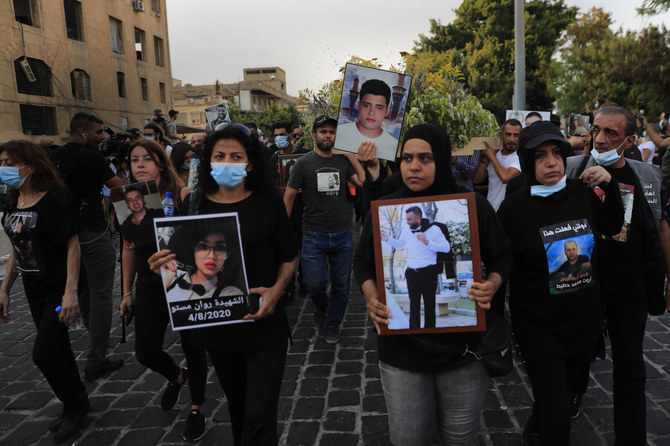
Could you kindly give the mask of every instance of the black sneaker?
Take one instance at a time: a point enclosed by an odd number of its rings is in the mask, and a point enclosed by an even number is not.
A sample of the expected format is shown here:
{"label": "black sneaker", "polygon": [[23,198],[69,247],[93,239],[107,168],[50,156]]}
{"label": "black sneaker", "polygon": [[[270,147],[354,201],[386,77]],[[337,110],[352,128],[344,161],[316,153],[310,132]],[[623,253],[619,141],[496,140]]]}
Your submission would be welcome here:
{"label": "black sneaker", "polygon": [[579,417],[581,413],[580,409],[582,398],[583,395],[577,395],[572,398],[570,402],[571,406],[571,419],[575,419]]}
{"label": "black sneaker", "polygon": [[193,409],[190,413],[186,422],[186,426],[184,430],[183,437],[184,441],[194,442],[198,441],[204,436],[205,430],[205,416],[197,409]]}
{"label": "black sneaker", "polygon": [[329,327],[327,330],[326,341],[327,343],[332,344],[336,344],[340,342],[341,338],[339,331],[339,327]]}
{"label": "black sneaker", "polygon": [[183,379],[181,383],[172,382],[168,382],[161,399],[161,406],[162,410],[167,411],[171,410],[175,405],[178,399],[181,387],[185,384],[188,378],[188,370],[182,367],[181,372]]}

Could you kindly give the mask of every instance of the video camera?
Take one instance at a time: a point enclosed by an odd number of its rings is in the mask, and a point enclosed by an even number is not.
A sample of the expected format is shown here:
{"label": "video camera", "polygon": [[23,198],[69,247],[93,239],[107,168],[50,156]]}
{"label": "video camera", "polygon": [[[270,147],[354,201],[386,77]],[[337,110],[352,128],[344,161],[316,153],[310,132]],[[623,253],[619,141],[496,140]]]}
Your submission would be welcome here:
{"label": "video camera", "polygon": [[110,136],[103,141],[100,150],[104,156],[112,161],[115,165],[119,165],[127,156],[129,148],[134,141],[139,139],[143,136],[141,132],[138,128],[133,128],[124,133],[118,133],[106,126],[102,129],[110,135]]}

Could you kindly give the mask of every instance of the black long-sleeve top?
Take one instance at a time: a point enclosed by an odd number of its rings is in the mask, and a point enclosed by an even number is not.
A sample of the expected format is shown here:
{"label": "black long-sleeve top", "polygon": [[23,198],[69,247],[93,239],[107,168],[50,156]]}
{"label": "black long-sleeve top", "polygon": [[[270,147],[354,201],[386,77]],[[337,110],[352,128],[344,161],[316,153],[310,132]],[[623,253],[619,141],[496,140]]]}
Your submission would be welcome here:
{"label": "black long-sleeve top", "polygon": [[[531,196],[528,185],[503,201],[498,212],[502,225],[510,238],[514,260],[510,280],[510,309],[514,333],[524,356],[529,357],[561,357],[579,355],[591,355],[594,351],[601,323],[601,304],[597,271],[598,257],[598,239],[600,234],[613,235],[621,230],[623,223],[623,211],[617,183],[614,179],[604,189],[607,198],[602,202],[593,191],[580,181],[568,179],[566,188],[547,197]],[[594,247],[590,259],[592,268],[581,279],[561,277],[561,271],[566,269],[558,266],[564,259],[565,242],[579,235],[569,227],[577,227],[582,235],[581,243]],[[588,231],[592,233],[591,238],[583,234]],[[588,228],[581,226],[586,220]],[[580,251],[580,257],[587,253]]]}

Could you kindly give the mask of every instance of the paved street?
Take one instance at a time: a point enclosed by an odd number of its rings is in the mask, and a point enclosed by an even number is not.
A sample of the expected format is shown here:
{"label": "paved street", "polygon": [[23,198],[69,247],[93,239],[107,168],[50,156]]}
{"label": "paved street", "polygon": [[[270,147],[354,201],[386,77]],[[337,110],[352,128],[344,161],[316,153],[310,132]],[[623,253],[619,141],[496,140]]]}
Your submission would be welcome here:
{"label": "paved street", "polygon": [[[376,339],[365,310],[364,297],[357,291],[352,294],[342,332],[342,342],[334,347],[316,336],[312,321],[312,305],[300,296],[287,309],[294,330],[280,400],[280,443],[288,445],[388,445],[387,421],[377,362]],[[163,378],[139,365],[133,355],[134,325],[129,328],[128,342],[120,345],[121,327],[116,310],[110,353],[126,358],[125,366],[108,377],[86,384],[92,405],[84,430],[72,443],[79,445],[161,445],[182,444],[181,435],[190,406],[187,386],[183,389],[177,407],[168,413],[160,410],[160,396],[165,382]],[[48,445],[53,443],[47,427],[62,408],[33,362],[31,356],[34,328],[19,280],[12,295],[10,324],[0,324],[0,444],[22,446],[31,444]],[[486,399],[480,445],[520,445],[520,434],[530,411],[531,397],[527,378],[519,366],[508,376],[494,381]],[[648,425],[650,445],[670,445],[670,316],[649,319],[645,341],[648,382]],[[590,386],[583,403],[583,414],[573,422],[572,445],[584,446],[613,444],[611,377],[611,361],[605,360],[593,364]],[[233,445],[226,403],[212,369],[207,388],[207,433],[200,443],[204,445]],[[168,331],[165,344],[176,359],[183,360],[178,336]],[[84,365],[82,352],[87,340],[84,333],[71,341],[82,371]],[[120,295],[117,279],[116,297]]]}

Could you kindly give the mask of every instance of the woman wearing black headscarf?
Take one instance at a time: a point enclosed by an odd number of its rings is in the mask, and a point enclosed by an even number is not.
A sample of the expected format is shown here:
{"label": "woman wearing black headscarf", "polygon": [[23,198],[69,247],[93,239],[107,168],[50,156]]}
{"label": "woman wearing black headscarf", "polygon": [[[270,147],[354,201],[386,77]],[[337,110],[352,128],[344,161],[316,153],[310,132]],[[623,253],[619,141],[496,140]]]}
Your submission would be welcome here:
{"label": "woman wearing black headscarf", "polygon": [[[477,443],[481,409],[490,378],[481,362],[466,351],[476,351],[482,332],[414,335],[388,335],[378,337],[379,364],[389,417],[389,430],[392,443],[399,445],[433,445],[436,422],[443,443],[451,445],[471,445]],[[402,189],[384,199],[433,196],[458,192],[450,169],[451,149],[449,140],[444,130],[429,124],[422,124],[410,128],[405,135],[401,156]],[[492,208],[483,196],[475,195],[481,252],[488,274],[486,281],[474,283],[468,294],[483,309],[490,309],[490,302],[506,274],[511,257],[508,253],[508,240],[500,225]],[[381,324],[388,324],[391,314],[388,307],[379,302],[377,292],[371,218],[367,216],[354,261],[354,273],[367,300],[369,315],[378,329]]]}

